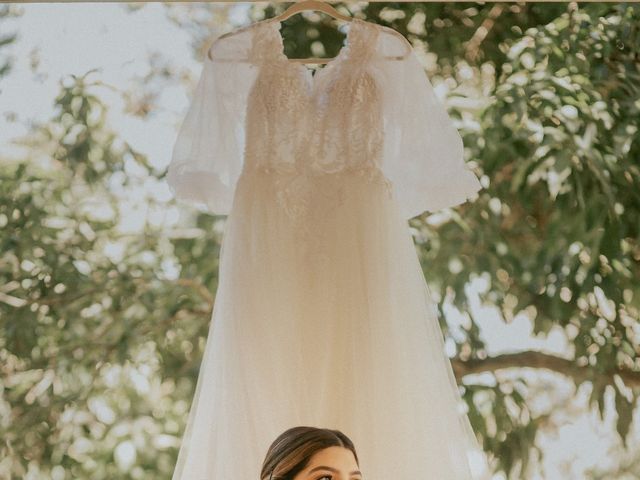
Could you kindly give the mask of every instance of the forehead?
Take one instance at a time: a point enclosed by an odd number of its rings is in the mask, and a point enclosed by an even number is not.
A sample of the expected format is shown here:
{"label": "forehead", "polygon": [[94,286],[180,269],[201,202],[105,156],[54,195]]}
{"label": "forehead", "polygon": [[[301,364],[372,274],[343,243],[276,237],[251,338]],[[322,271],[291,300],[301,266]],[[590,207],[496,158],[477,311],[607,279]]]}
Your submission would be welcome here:
{"label": "forehead", "polygon": [[350,450],[344,447],[332,446],[333,447],[328,447],[315,453],[310,459],[307,470],[315,467],[321,465],[333,466],[335,468],[357,468],[357,463],[353,454]]}

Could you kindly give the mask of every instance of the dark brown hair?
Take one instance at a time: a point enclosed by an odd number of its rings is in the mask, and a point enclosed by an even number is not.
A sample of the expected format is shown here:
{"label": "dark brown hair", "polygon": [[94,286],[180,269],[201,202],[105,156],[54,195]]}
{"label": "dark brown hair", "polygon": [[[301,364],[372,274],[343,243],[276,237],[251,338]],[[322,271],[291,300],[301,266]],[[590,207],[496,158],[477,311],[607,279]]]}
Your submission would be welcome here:
{"label": "dark brown hair", "polygon": [[269,448],[262,466],[260,480],[291,480],[308,465],[309,460],[315,453],[328,447],[337,446],[349,449],[353,454],[357,464],[359,465],[357,454],[353,443],[345,434],[338,430],[306,426],[297,426],[286,430],[276,438]]}

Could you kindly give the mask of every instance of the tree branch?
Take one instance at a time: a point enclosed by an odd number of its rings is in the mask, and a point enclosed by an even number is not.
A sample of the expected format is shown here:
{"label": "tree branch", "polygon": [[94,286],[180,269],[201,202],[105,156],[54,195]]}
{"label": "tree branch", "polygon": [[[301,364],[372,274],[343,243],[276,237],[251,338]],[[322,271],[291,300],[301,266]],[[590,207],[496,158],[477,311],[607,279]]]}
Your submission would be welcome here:
{"label": "tree branch", "polygon": [[209,305],[212,309],[214,304],[214,297],[210,293],[207,287],[198,281],[193,279],[185,278],[181,278],[177,280],[177,284],[193,288]]}
{"label": "tree branch", "polygon": [[503,5],[498,4],[493,6],[484,20],[467,43],[466,57],[471,62],[475,62],[478,57],[481,44],[494,26],[498,17],[502,14],[506,7]]}
{"label": "tree branch", "polygon": [[503,354],[488,358],[467,360],[453,359],[452,366],[456,377],[459,381],[466,375],[488,372],[494,372],[498,370],[512,368],[535,368],[544,369],[559,373],[571,378],[577,383],[598,378],[606,384],[612,384],[615,375],[619,375],[627,387],[640,387],[640,372],[633,371],[625,368],[618,367],[607,372],[600,372],[589,366],[580,366],[574,361],[553,355],[534,351],[524,351],[522,352]]}

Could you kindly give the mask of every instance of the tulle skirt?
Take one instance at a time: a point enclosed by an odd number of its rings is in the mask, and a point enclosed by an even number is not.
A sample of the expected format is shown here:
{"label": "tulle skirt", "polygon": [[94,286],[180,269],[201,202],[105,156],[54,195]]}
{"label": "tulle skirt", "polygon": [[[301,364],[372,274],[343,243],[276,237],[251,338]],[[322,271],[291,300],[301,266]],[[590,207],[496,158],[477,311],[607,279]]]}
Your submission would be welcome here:
{"label": "tulle skirt", "polygon": [[237,183],[232,212],[227,218],[220,257],[219,281],[208,338],[173,480],[259,480],[260,468],[270,443],[283,431],[293,426],[304,425],[339,429],[354,441],[364,480],[465,480],[479,478],[472,463],[481,454],[465,414],[437,320],[437,312],[424,277],[407,223],[401,217],[390,187],[383,179],[362,171],[317,175],[286,174],[257,170],[244,171]]}

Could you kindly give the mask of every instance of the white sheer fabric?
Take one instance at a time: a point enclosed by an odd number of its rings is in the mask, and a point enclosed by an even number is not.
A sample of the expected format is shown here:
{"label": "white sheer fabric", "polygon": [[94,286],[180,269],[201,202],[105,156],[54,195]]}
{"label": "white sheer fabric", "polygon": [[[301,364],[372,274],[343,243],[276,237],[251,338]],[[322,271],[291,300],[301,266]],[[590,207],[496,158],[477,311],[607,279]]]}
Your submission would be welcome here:
{"label": "white sheer fabric", "polygon": [[290,170],[296,161],[326,172],[344,168],[377,167],[392,184],[395,197],[404,218],[457,205],[474,196],[481,186],[476,176],[464,165],[462,140],[442,104],[436,97],[431,84],[409,42],[386,27],[355,19],[353,33],[338,56],[313,77],[306,66],[288,61],[284,55],[279,21],[267,20],[240,29],[215,41],[204,61],[200,79],[176,142],[167,179],[176,197],[190,201],[215,214],[229,214],[236,184],[243,167],[268,166]]}
{"label": "white sheer fabric", "polygon": [[405,220],[421,212],[455,205],[473,196],[481,188],[476,176],[464,167],[461,138],[434,92],[408,41],[385,27],[355,19],[347,25],[347,39],[338,56],[313,76],[305,65],[289,62],[284,54],[279,21],[264,20],[214,41],[175,146],[167,180],[176,196],[218,214],[228,214],[220,258],[219,281],[206,348],[173,480],[201,480],[258,479],[261,463],[272,439],[293,425],[313,425],[340,429],[355,441],[365,480],[412,479],[463,480],[485,477],[473,474],[473,459],[485,463],[461,403],[437,319],[437,314]]}
{"label": "white sheer fabric", "polygon": [[243,163],[243,152],[245,141],[245,120],[249,90],[254,81],[257,70],[255,65],[249,62],[239,62],[235,59],[248,58],[256,29],[246,29],[222,40],[218,39],[210,48],[209,54],[218,60],[214,63],[209,57],[205,58],[200,77],[187,112],[174,145],[172,160],[169,166],[167,180],[176,198],[188,201],[214,214],[229,214],[235,188]]}

